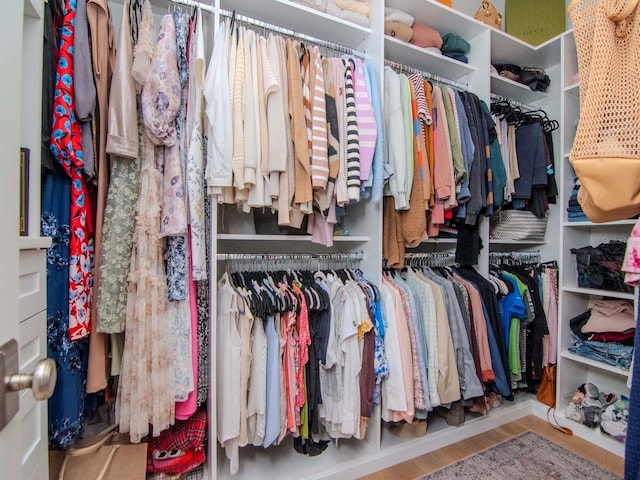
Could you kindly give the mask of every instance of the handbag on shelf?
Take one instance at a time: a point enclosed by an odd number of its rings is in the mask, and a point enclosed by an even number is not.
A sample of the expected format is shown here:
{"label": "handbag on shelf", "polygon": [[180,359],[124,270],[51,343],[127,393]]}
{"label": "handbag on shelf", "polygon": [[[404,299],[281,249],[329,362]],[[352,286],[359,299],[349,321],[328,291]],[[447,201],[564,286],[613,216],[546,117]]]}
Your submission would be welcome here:
{"label": "handbag on shelf", "polygon": [[502,29],[502,15],[490,1],[483,0],[480,6],[475,13],[474,18],[490,26],[500,30]]}
{"label": "handbag on shelf", "polygon": [[578,193],[578,201],[589,220],[599,223],[627,219],[640,213],[640,137],[637,132],[640,119],[640,96],[636,94],[640,88],[640,58],[637,53],[640,49],[640,15],[637,0],[621,2],[614,0],[573,0],[568,7],[568,13],[573,23],[580,78],[580,112],[577,130],[569,159],[582,185]]}

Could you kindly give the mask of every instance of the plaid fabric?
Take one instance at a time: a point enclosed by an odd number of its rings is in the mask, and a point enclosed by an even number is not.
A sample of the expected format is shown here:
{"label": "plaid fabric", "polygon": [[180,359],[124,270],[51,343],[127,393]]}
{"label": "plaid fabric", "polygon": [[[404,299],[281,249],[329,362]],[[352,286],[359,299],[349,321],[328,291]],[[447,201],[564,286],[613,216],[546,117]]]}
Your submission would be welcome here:
{"label": "plaid fabric", "polygon": [[202,408],[196,411],[191,418],[183,421],[176,421],[176,424],[164,431],[157,437],[153,437],[149,439],[149,458],[154,450],[170,450],[177,449],[186,451],[192,449],[201,448],[203,445],[208,421],[206,410]]}

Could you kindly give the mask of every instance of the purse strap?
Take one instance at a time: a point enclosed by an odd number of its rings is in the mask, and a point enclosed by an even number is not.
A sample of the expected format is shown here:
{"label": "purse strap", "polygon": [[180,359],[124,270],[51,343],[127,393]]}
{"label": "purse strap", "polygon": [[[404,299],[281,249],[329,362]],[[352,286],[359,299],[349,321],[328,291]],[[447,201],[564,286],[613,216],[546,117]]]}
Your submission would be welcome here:
{"label": "purse strap", "polygon": [[[96,436],[98,440],[84,447],[72,447],[65,450],[65,456],[59,473],[58,480],[64,480],[64,476],[66,469],[67,462],[70,457],[77,457],[93,453],[102,447],[116,436],[118,432],[114,432],[116,425],[111,425]],[[103,480],[112,460],[120,446],[118,443],[113,445],[109,445],[110,451],[108,456],[96,480]]]}
{"label": "purse strap", "polygon": [[621,22],[631,15],[639,3],[639,0],[603,0],[602,3],[605,11],[610,20],[616,23]]}
{"label": "purse strap", "polygon": [[[561,426],[558,422],[555,415],[555,407],[549,407],[547,411],[547,419],[549,424],[555,429],[561,432],[566,435],[571,436],[573,435],[573,431],[567,427]],[[550,417],[550,415],[553,419],[553,422]]]}

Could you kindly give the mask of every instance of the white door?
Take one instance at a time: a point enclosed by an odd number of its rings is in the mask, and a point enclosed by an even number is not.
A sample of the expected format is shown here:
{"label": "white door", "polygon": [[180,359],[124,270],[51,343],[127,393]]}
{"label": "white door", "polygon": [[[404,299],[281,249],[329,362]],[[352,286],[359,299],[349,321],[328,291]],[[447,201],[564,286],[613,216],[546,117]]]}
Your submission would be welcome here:
{"label": "white door", "polygon": [[[12,339],[19,340],[19,312],[18,291],[19,260],[18,215],[19,195],[18,191],[20,138],[20,86],[22,63],[23,1],[2,1],[2,15],[6,20],[0,33],[0,61],[3,73],[0,80],[0,103],[3,113],[0,117],[0,150],[2,157],[2,172],[0,190],[0,291],[0,345]],[[17,414],[0,432],[0,470],[4,479],[21,479],[21,428],[19,416]],[[10,44],[14,48],[6,48]]]}
{"label": "white door", "polygon": [[[37,248],[43,244],[35,239],[20,239],[18,232],[19,204],[20,148],[25,147],[31,150],[31,180],[36,179],[35,183],[31,182],[29,232],[33,236],[38,237],[39,197],[39,165],[42,44],[42,16],[44,0],[0,0],[3,24],[0,34],[0,133],[0,275],[0,347],[14,338],[18,345],[19,368],[21,373],[32,373],[37,362],[46,355],[46,336],[44,251]],[[19,392],[19,410],[0,430],[0,479],[47,480],[47,416],[46,402],[36,402],[30,390]],[[0,407],[4,409],[6,402],[0,401]],[[0,411],[0,419],[8,417]],[[6,380],[0,375],[0,383]]]}

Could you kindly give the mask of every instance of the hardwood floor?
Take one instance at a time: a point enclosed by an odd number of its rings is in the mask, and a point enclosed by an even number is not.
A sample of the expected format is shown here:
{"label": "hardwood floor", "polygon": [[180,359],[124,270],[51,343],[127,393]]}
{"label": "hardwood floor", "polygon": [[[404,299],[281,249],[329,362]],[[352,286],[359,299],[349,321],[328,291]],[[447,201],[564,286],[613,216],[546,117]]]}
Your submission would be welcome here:
{"label": "hardwood floor", "polygon": [[489,431],[389,468],[361,478],[360,480],[412,480],[436,470],[527,431],[533,431],[582,456],[587,456],[588,451],[588,458],[615,474],[623,478],[624,466],[624,459],[575,436],[567,436],[554,429],[545,421],[533,415],[529,415],[518,420]]}

